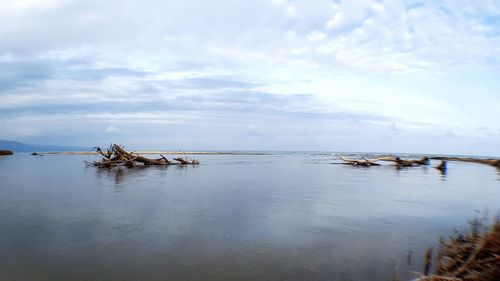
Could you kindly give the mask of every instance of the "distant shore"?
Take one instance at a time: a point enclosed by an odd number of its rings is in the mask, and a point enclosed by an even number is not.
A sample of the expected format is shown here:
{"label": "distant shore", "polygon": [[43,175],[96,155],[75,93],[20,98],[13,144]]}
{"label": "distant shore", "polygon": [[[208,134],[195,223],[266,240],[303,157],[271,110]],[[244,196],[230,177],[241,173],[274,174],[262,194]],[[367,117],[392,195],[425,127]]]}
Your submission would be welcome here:
{"label": "distant shore", "polygon": [[[171,155],[271,155],[271,153],[255,152],[217,152],[195,151],[148,151],[139,150],[135,151],[130,151],[137,154],[154,155],[166,154]],[[55,152],[39,152],[39,154],[44,155],[98,155],[98,153],[93,151],[57,151]]]}

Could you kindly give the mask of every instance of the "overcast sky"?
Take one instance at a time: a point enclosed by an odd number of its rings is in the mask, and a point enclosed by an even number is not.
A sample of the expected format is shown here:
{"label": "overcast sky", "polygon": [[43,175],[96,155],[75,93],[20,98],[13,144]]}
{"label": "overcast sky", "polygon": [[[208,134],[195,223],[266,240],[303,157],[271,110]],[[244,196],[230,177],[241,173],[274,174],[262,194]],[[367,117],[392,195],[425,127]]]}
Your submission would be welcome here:
{"label": "overcast sky", "polygon": [[114,1],[0,0],[0,138],[34,143],[91,146],[117,142],[133,148],[153,149],[244,150],[312,150],[439,153],[500,155],[500,1],[492,0],[407,1],[269,0]]}

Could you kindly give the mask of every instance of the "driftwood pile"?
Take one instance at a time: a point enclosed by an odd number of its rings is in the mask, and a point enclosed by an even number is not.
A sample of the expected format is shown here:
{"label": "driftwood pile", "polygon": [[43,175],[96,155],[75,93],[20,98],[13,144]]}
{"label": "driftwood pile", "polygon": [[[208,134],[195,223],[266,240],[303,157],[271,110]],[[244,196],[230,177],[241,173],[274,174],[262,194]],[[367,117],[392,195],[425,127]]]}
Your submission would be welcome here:
{"label": "driftwood pile", "polygon": [[344,164],[348,164],[354,166],[360,166],[364,167],[375,166],[380,166],[380,164],[375,162],[379,160],[379,159],[370,160],[364,157],[363,157],[360,159],[355,160],[351,159],[348,159],[344,157],[339,155],[339,157],[343,162],[344,160]]}
{"label": "driftwood pile", "polygon": [[342,156],[338,157],[346,164],[357,166],[369,167],[372,166],[381,166],[377,161],[387,161],[394,162],[396,167],[408,167],[424,165],[429,165],[430,161],[428,157],[423,157],[420,159],[411,160],[413,159],[402,159],[399,157],[382,157],[374,159],[368,159],[364,157],[356,160],[348,159]]}
{"label": "driftwood pile", "polygon": [[471,222],[471,231],[467,234],[457,233],[446,242],[442,241],[434,265],[434,274],[429,274],[432,263],[432,251],[430,248],[425,256],[424,275],[417,281],[496,281],[500,280],[500,222],[497,220],[489,230],[482,230],[482,223],[478,220]]}
{"label": "driftwood pile", "polygon": [[178,157],[171,160],[168,159],[162,155],[160,155],[160,158],[154,159],[147,158],[137,154],[133,152],[129,152],[125,150],[121,145],[111,144],[109,148],[105,152],[99,147],[95,147],[97,153],[102,157],[101,161],[91,161],[93,162],[85,161],[88,166],[93,166],[106,168],[111,167],[121,166],[132,167],[140,165],[142,166],[145,165],[164,166],[169,165],[196,165],[201,163],[197,160],[186,157],[184,158]]}
{"label": "driftwood pile", "polygon": [[500,159],[493,159],[471,158],[449,157],[430,157],[425,156],[419,159],[403,159],[399,157],[395,156],[389,156],[381,157],[373,159],[368,159],[364,157],[360,159],[348,159],[344,157],[339,155],[338,157],[344,162],[338,164],[346,164],[354,166],[368,167],[373,166],[380,166],[379,161],[394,162],[394,166],[400,168],[407,167],[422,166],[429,165],[431,160],[440,160],[439,164],[434,167],[443,173],[446,173],[448,161],[456,161],[461,162],[476,163],[488,165],[500,169]]}

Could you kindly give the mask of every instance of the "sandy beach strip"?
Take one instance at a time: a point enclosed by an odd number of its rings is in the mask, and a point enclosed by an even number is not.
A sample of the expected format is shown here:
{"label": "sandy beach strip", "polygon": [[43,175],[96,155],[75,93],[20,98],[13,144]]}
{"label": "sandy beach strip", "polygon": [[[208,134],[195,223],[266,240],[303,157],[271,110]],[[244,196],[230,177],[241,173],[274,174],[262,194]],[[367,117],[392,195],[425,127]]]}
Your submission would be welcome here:
{"label": "sandy beach strip", "polygon": [[[193,151],[151,151],[137,150],[135,151],[130,151],[136,154],[145,155],[161,155],[159,154],[168,155],[269,155],[272,153],[256,152],[215,152]],[[40,152],[40,154],[49,155],[99,155],[94,151],[58,151],[54,152]]]}

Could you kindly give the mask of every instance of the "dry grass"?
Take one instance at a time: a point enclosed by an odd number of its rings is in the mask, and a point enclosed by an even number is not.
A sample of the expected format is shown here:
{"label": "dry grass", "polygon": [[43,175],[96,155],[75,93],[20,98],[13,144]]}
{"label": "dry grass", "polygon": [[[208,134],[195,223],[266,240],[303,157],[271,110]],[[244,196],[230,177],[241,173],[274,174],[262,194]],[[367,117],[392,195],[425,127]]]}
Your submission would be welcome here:
{"label": "dry grass", "polygon": [[[471,224],[471,229],[468,234],[464,234],[457,232],[446,241],[442,241],[434,263],[434,274],[422,276],[418,281],[500,281],[500,222],[498,218],[489,229],[485,229],[481,219],[475,219]],[[425,256],[426,275],[432,261],[430,253]]]}

